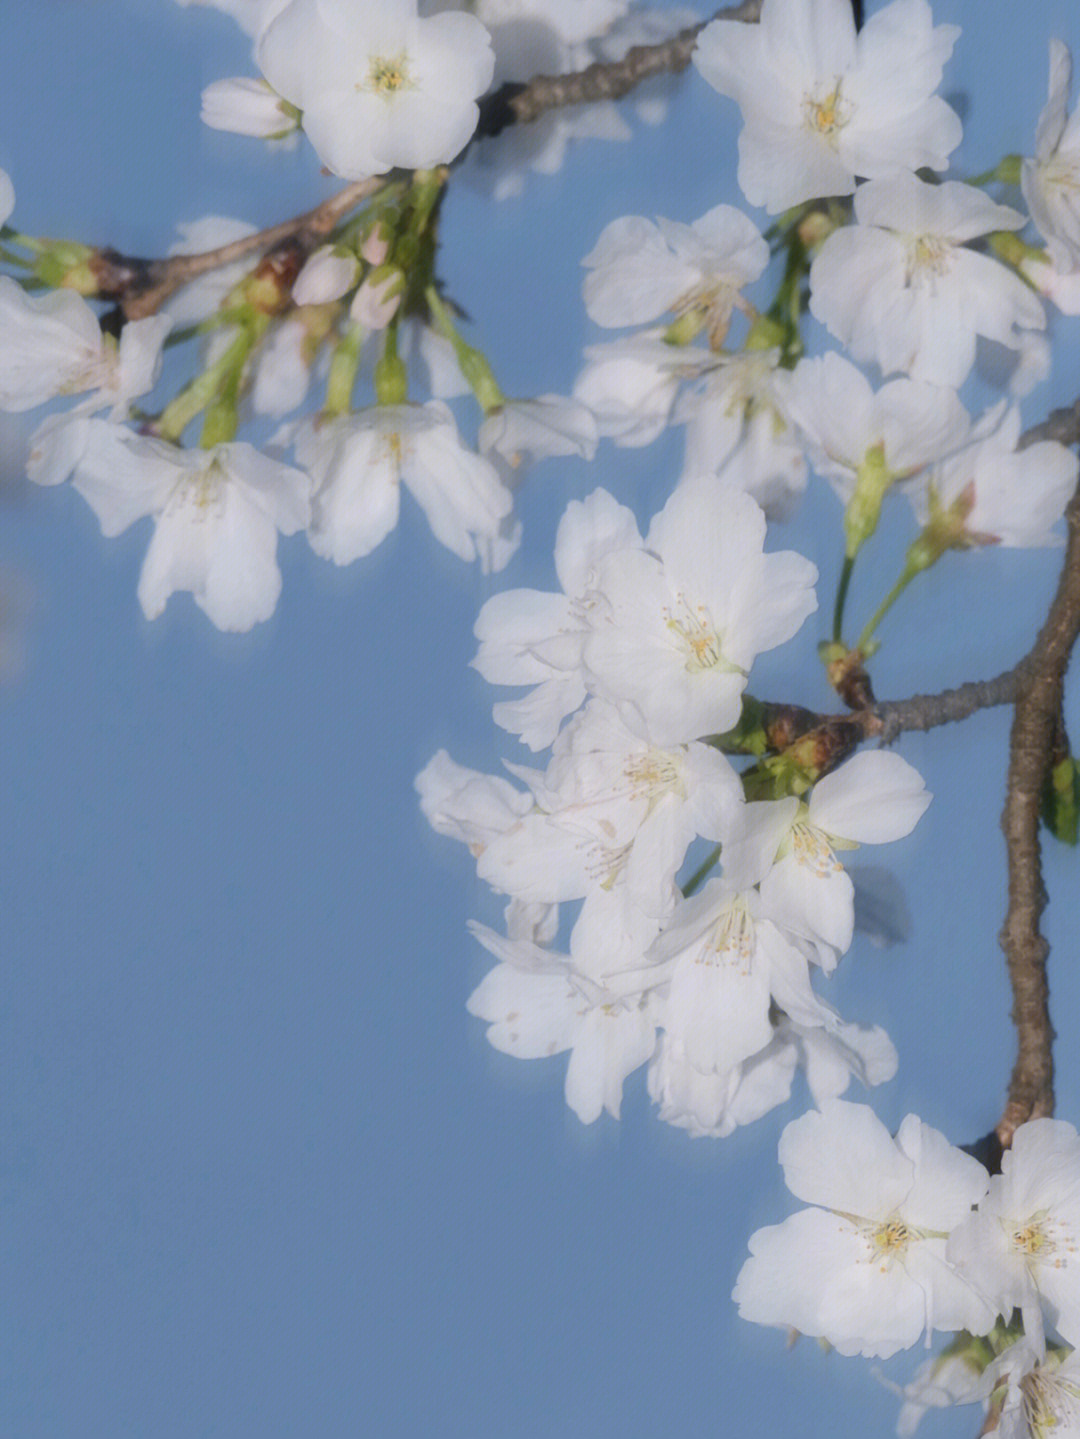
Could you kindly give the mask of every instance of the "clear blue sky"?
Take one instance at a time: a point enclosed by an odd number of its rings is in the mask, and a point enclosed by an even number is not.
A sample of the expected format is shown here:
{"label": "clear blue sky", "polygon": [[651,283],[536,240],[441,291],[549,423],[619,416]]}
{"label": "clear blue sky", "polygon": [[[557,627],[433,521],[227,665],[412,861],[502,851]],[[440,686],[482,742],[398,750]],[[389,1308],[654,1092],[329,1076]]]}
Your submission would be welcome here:
{"label": "clear blue sky", "polygon": [[[438,548],[414,506],[376,556],[339,573],[295,539],[281,545],[285,590],[275,618],[248,637],[220,637],[184,596],[151,626],[134,599],[148,525],[106,542],[88,508],[70,490],[30,491],[11,462],[0,517],[3,583],[23,596],[23,666],[0,689],[4,805],[0,862],[2,1237],[0,1433],[13,1439],[349,1439],[620,1439],[891,1434],[897,1406],[865,1365],[742,1323],[728,1299],[751,1230],[790,1212],[774,1150],[793,1105],[724,1141],[690,1141],[650,1113],[641,1073],[628,1086],[623,1120],[583,1129],[563,1105],[563,1060],[522,1064],[491,1051],[463,1003],[488,964],[464,930],[468,916],[494,917],[465,852],[429,832],[416,807],[412,779],[437,747],[489,771],[514,747],[489,721],[492,693],[468,667],[476,609],[496,586],[555,583],[549,555],[565,502],[603,483],[647,520],[677,473],[679,437],[638,452],[602,447],[595,464],[547,463],[521,495],[527,547],[494,583]],[[176,223],[214,210],[268,223],[329,193],[309,152],[268,157],[257,143],[201,131],[196,115],[202,84],[247,69],[247,42],[225,17],[156,0],[0,0],[0,163],[14,176],[21,228],[162,252]],[[1014,1051],[998,934],[1004,910],[1000,809],[1008,721],[1000,712],[901,745],[937,797],[915,836],[883,854],[908,889],[911,941],[888,951],[857,941],[827,993],[847,1017],[886,1026],[902,1055],[899,1077],[872,1097],[890,1125],[911,1109],[961,1143],[985,1133],[996,1119]],[[660,129],[636,128],[634,144],[579,146],[557,177],[531,179],[525,198],[496,206],[457,185],[446,206],[442,272],[508,392],[568,391],[593,331],[580,306],[580,261],[608,220],[628,212],[690,220],[735,192],[736,111],[691,75]],[[894,696],[996,672],[1025,651],[1057,575],[1058,555],[1001,552],[945,561],[899,614],[873,672],[879,694]],[[1075,0],[937,0],[935,18],[967,26],[943,90],[966,97],[962,174],[1030,145],[1045,92],[1047,36],[1080,45]],[[1079,855],[1051,847],[1046,858],[1061,1117],[1080,1121],[1080,985],[1075,968]],[[809,631],[754,672],[755,692],[825,706]],[[821,567],[823,610],[835,579],[838,507],[823,486],[777,546],[797,545]],[[1029,421],[1076,396],[1077,330],[1062,322],[1055,376],[1026,402]],[[905,521],[855,583],[852,614],[875,601],[910,535]],[[967,1410],[926,1424],[929,1435],[974,1435],[979,1419]],[[900,1378],[923,1358],[916,1352],[887,1367]]]}

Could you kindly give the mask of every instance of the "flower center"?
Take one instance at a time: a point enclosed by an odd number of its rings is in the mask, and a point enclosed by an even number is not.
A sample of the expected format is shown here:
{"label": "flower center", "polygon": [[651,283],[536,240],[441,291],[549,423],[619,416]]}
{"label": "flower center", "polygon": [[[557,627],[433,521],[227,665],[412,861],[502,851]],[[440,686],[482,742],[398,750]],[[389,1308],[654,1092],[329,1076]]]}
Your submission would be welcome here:
{"label": "flower center", "polygon": [[409,77],[407,53],[403,51],[394,56],[371,56],[368,74],[366,82],[362,82],[356,87],[372,90],[388,98],[406,88],[413,88]]}
{"label": "flower center", "polygon": [[220,517],[224,508],[224,478],[215,460],[202,469],[184,477],[177,483],[163,513],[174,518],[182,515],[189,521],[200,524]]}
{"label": "flower center", "polygon": [[402,435],[397,431],[389,431],[382,434],[378,458],[389,461],[395,472],[396,478],[400,479],[401,472],[407,451]]}
{"label": "flower center", "polygon": [[682,769],[677,756],[667,751],[650,748],[642,754],[629,756],[624,767],[624,774],[631,786],[629,798],[634,799],[646,798],[653,804],[665,793],[682,790]]}
{"label": "flower center", "polygon": [[1052,1355],[1048,1354],[1046,1362],[1022,1377],[1019,1386],[1023,1396],[1023,1411],[1027,1424],[1027,1432],[1035,1439],[1048,1439],[1056,1431],[1068,1433],[1080,1423],[1080,1385],[1059,1375],[1052,1366]]}
{"label": "flower center", "polygon": [[691,606],[680,591],[671,607],[664,606],[663,614],[666,626],[672,632],[685,655],[685,668],[690,673],[699,673],[709,670],[743,673],[738,667],[725,660],[722,654],[721,639],[707,609],[700,605]]}
{"label": "flower center", "polygon": [[876,1258],[892,1259],[903,1255],[911,1239],[915,1237],[905,1222],[894,1216],[878,1226],[869,1236],[874,1247]]}
{"label": "flower center", "polygon": [[754,920],[743,897],[737,895],[723,909],[714,924],[707,943],[702,948],[695,959],[696,963],[713,965],[725,963],[737,966],[743,974],[749,972],[756,947],[756,933]]}
{"label": "flower center", "polygon": [[795,822],[791,832],[791,852],[799,864],[807,868],[820,877],[827,877],[843,869],[827,839],[822,831],[805,822]]}
{"label": "flower center", "polygon": [[803,104],[804,123],[808,129],[826,141],[832,148],[836,148],[839,133],[849,122],[853,113],[852,103],[841,96],[841,82],[838,78],[830,91],[820,98],[808,94],[804,97]]}
{"label": "flower center", "polygon": [[922,283],[931,283],[935,277],[946,274],[951,267],[954,247],[951,242],[942,237],[933,235],[919,235],[908,238],[905,274],[905,285],[909,287]]}
{"label": "flower center", "polygon": [[1069,1263],[1069,1257],[1077,1252],[1073,1236],[1066,1226],[1051,1218],[1044,1210],[1029,1217],[1026,1222],[1018,1224],[1009,1233],[1009,1240],[1015,1250],[1040,1264],[1046,1264],[1059,1269],[1063,1268]]}

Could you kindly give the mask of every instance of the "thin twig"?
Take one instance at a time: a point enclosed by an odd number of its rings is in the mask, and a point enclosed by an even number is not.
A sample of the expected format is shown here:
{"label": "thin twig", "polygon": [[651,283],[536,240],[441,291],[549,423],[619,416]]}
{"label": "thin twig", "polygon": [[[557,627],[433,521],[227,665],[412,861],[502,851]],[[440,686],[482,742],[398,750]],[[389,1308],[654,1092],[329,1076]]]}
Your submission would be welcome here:
{"label": "thin twig", "polygon": [[111,250],[101,251],[95,269],[101,296],[118,300],[128,321],[153,315],[177,288],[194,279],[253,254],[263,253],[284,242],[294,242],[309,250],[322,240],[353,207],[387,183],[389,175],[354,181],[309,211],[209,251],[152,260],[131,259]]}
{"label": "thin twig", "polygon": [[677,74],[688,67],[699,33],[713,18],[750,23],[758,21],[762,0],[746,0],[741,4],[722,9],[715,16],[684,29],[668,40],[657,44],[632,47],[622,59],[612,62],[597,62],[581,71],[565,75],[534,77],[508,103],[518,123],[532,122],[548,111],[570,105],[616,99],[628,93],[645,80],[660,74]]}

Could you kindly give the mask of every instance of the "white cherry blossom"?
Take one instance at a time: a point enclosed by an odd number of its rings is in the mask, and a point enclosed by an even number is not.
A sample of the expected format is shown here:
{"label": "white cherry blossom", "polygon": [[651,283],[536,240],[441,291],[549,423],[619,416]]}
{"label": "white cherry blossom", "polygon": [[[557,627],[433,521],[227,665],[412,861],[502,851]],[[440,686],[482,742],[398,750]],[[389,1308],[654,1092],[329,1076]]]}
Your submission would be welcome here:
{"label": "white cherry blossom", "polygon": [[495,595],[482,606],[473,631],[480,643],[473,665],[491,684],[536,686],[521,699],[496,703],[492,713],[497,724],[517,735],[534,751],[548,747],[553,741],[563,720],[585,701],[586,688],[582,657],[588,632],[587,613],[597,563],[606,553],[643,544],[633,513],[600,488],[585,500],[569,503],[557,530],[554,560],[562,594],[518,589]]}
{"label": "white cherry blossom", "polygon": [[200,118],[209,128],[270,140],[279,140],[293,136],[299,127],[299,121],[294,111],[287,110],[281,97],[264,81],[248,77],[236,77],[213,82],[202,91]]}
{"label": "white cherry blossom", "polygon": [[612,969],[625,948],[641,953],[675,903],[674,877],[694,837],[719,839],[742,802],[742,788],[727,758],[699,743],[664,750],[629,729],[612,706],[594,698],[559,734],[546,773],[510,768],[532,788],[538,809],[488,845],[478,864],[479,876],[499,891],[530,901],[553,903],[582,898],[587,901],[577,925],[590,927],[592,912],[599,911],[601,921],[587,942],[582,932],[575,954],[590,953],[597,963],[610,953]]}
{"label": "white cherry blossom", "polygon": [[222,444],[211,450],[186,450],[134,434],[123,427],[94,420],[90,439],[71,483],[94,509],[106,537],[118,534],[142,516],[153,515],[156,524],[139,579],[138,598],[148,619],[159,617],[172,593],[187,590],[219,630],[244,631],[273,614],[282,585],[276,557],[277,533],[292,534],[306,527],[310,512],[310,481],[302,471],[275,462],[245,443]]}
{"label": "white cherry blossom", "polygon": [[699,348],[674,346],[665,342],[659,329],[621,338],[611,343],[585,348],[586,365],[574,385],[574,396],[595,414],[600,436],[611,438],[618,446],[635,447],[651,444],[666,428],[679,388],[686,380],[695,380],[718,364],[718,358]]}
{"label": "white cherry blossom", "polygon": [[671,745],[730,729],[738,719],[741,697],[754,656],[788,640],[815,609],[816,567],[792,551],[764,555],[765,516],[748,495],[716,483],[711,497],[685,487],[676,492],[653,522],[644,548],[615,551],[599,561],[584,659],[595,690],[636,716],[656,744]]}
{"label": "white cherry blossom", "polygon": [[109,409],[109,420],[115,423],[127,419],[131,401],[152,389],[158,377],[163,343],[172,325],[171,316],[157,315],[130,322],[123,327],[118,344],[112,337],[102,337],[99,358],[83,372],[82,380],[91,380],[100,387],[81,401],[68,413],[48,417],[32,435],[27,471],[31,480],[46,485],[58,484],[70,477],[87,449],[94,426],[90,417],[103,409]]}
{"label": "white cherry blossom", "polygon": [[1080,270],[1080,112],[1068,116],[1067,105],[1072,76],[1072,59],[1068,47],[1059,39],[1051,39],[1049,50],[1049,94],[1037,126],[1035,157],[1024,160],[1021,170],[1021,184],[1023,195],[1036,225],[1046,240],[1050,258],[1055,267],[1064,272]]}
{"label": "white cherry blossom", "polygon": [[851,508],[844,521],[851,540],[872,530],[885,494],[897,481],[906,479],[959,446],[969,431],[969,417],[952,389],[905,378],[890,381],[875,393],[862,371],[840,355],[832,352],[818,358],[801,360],[793,372],[785,372],[775,377],[776,394],[789,420],[802,437],[810,464]]}
{"label": "white cherry blossom", "polygon": [[397,524],[402,483],[423,508],[436,538],[464,560],[477,558],[479,540],[496,536],[514,501],[489,462],[463,445],[450,409],[441,401],[433,400],[421,405],[386,405],[324,421],[304,421],[295,438],[296,457],[310,471],[316,483],[309,537],[315,552],[343,566],[374,550]]}
{"label": "white cherry blossom", "polygon": [[655,223],[641,216],[625,216],[610,222],[582,263],[589,271],[583,287],[586,310],[595,322],[609,328],[650,323],[669,311],[679,314],[700,309],[708,316],[709,333],[717,348],[723,342],[734,306],[743,288],[758,278],[769,262],[769,247],[754,224],[740,210],[722,204],[689,225],[658,217]]}
{"label": "white cherry blossom", "polygon": [[762,892],[779,924],[814,945],[820,962],[828,972],[851,944],[854,922],[854,887],[833,850],[894,841],[910,833],[932,800],[919,773],[897,753],[879,750],[858,753],[815,784],[808,803],[777,802],[794,806],[789,829],[780,839],[777,861],[761,881]]}
{"label": "white cherry blossom", "polygon": [[494,1047],[518,1058],[540,1058],[571,1050],[565,1088],[567,1104],[584,1124],[592,1123],[605,1111],[619,1119],[623,1083],[627,1075],[648,1061],[656,1044],[656,1028],[652,1002],[647,995],[621,996],[610,992],[573,966],[572,958],[544,950],[538,945],[503,937],[479,924],[470,925],[473,935],[502,961],[486,975],[467,1001],[468,1012],[489,1022],[487,1037]]}
{"label": "white cherry blossom", "polygon": [[527,790],[519,790],[500,776],[492,776],[457,765],[444,750],[439,750],[414,780],[422,812],[436,832],[465,843],[474,857],[480,857],[491,837],[505,832],[533,808],[533,797]]}
{"label": "white cherry blossom", "polygon": [[303,112],[303,127],[324,165],[343,178],[356,179],[383,173],[392,168],[430,168],[452,160],[467,143],[479,120],[476,99],[488,89],[495,65],[488,32],[474,16],[456,11],[419,18],[415,0],[291,0],[259,34],[256,50],[258,64],[274,89]]}
{"label": "white cherry blossom", "polygon": [[106,346],[96,314],[81,296],[67,289],[51,290],[39,296],[28,295],[14,279],[0,275],[0,330],[4,337],[0,352],[0,409],[18,412],[34,408],[61,394],[75,394],[106,383],[109,365]]}
{"label": "white cherry blossom", "polygon": [[743,1265],[733,1293],[742,1317],[758,1323],[788,1327],[826,1340],[841,1353],[887,1358],[934,1329],[986,1332],[993,1322],[993,1310],[945,1261],[946,1238],[986,1192],[988,1177],[983,1167],[913,1115],[907,1115],[894,1139],[869,1108],[835,1099],[786,1126],[778,1150],[789,1190],[815,1208],[801,1210],[781,1224],[757,1231],[750,1239],[751,1258]]}
{"label": "white cherry blossom", "polygon": [[729,358],[681,393],[675,405],[674,420],[687,426],[682,483],[696,483],[700,476],[710,475],[753,496],[771,521],[790,517],[807,485],[807,467],[803,446],[780,406],[778,381],[785,372],[778,370],[779,349],[749,351]]}
{"label": "white cherry blossom", "polygon": [[1003,1156],[1001,1174],[993,1178],[978,1211],[957,1228],[949,1240],[949,1260],[1007,1317],[1015,1307],[1021,1309],[1026,1335],[1040,1351],[1044,1341],[1044,1316],[1072,1346],[1080,1343],[1080,1139],[1075,1128],[1067,1122],[1046,1118],[1029,1121],[1016,1129],[1011,1148]]}
{"label": "white cherry blossom", "polygon": [[1061,538],[1053,530],[1077,484],[1078,464],[1076,453],[1055,441],[1040,441],[1022,449],[1018,448],[1022,425],[1019,409],[1004,401],[988,413],[972,433],[971,442],[921,476],[910,493],[916,515],[924,525],[946,512],[954,525],[956,547],[996,544],[1019,547],[1035,547],[1061,544]]}
{"label": "white cherry blossom", "polygon": [[1014,272],[991,257],[967,248],[967,242],[992,231],[1021,229],[1027,221],[1018,211],[995,203],[977,189],[952,180],[934,186],[908,173],[860,185],[854,200],[855,224],[838,229],[826,239],[810,268],[811,311],[857,360],[877,362],[885,375],[900,371],[933,384],[960,387],[972,368],[978,334],[1015,349],[1020,346],[1020,331],[1046,327],[1042,303]]}
{"label": "white cherry blossom", "polygon": [[764,0],[758,25],[718,18],[699,35],[692,62],[711,86],[738,102],[745,124],[739,138],[738,183],[749,201],[775,214],[812,198],[851,194],[857,176],[871,178],[924,167],[942,171],[961,137],[961,121],[934,93],[959,32],[957,26],[934,26],[927,0],[894,0],[871,15],[857,36],[850,0]]}

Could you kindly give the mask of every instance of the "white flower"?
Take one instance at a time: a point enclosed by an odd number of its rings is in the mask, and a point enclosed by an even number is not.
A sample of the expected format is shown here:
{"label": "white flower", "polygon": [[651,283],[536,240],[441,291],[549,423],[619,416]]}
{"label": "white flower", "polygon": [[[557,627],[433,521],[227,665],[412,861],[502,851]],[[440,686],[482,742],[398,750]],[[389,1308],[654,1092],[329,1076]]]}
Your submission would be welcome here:
{"label": "white flower", "polygon": [[38,296],[29,296],[13,278],[0,275],[0,333],[4,334],[0,354],[0,409],[18,412],[36,407],[58,395],[78,393],[105,383],[107,370],[106,347],[96,315],[83,298],[68,289],[53,290]]}
{"label": "white flower", "polygon": [[669,983],[662,1021],[666,1032],[690,1065],[701,1073],[722,1074],[764,1049],[773,1039],[772,1002],[806,1027],[830,1023],[836,1016],[812,994],[807,959],[777,928],[755,889],[743,889],[739,875],[709,880],[698,894],[681,902],[645,958],[653,966],[652,983]]}
{"label": "white flower", "polygon": [[488,775],[462,767],[452,760],[445,750],[439,750],[413,781],[420,797],[421,810],[435,831],[465,843],[475,858],[480,856],[492,836],[505,832],[534,807],[530,792],[516,789],[502,777]]}
{"label": "white flower", "polygon": [[740,1272],[733,1294],[742,1316],[754,1322],[789,1327],[826,1340],[842,1354],[888,1357],[935,1329],[986,1332],[994,1321],[990,1307],[945,1263],[945,1239],[986,1192],[988,1177],[983,1167],[913,1115],[908,1115],[894,1139],[869,1108],[835,1099],[786,1126],[778,1150],[790,1191],[816,1208],[802,1210],[779,1225],[757,1231],[750,1239],[751,1256]]}
{"label": "white flower", "polygon": [[675,420],[686,425],[683,483],[695,483],[699,476],[717,476],[727,485],[746,491],[760,504],[768,519],[788,518],[806,487],[807,467],[802,446],[795,431],[779,407],[777,382],[784,372],[778,371],[779,349],[734,355],[681,394],[675,406]]}
{"label": "white flower", "polygon": [[1020,409],[1003,401],[976,426],[969,444],[925,473],[910,493],[917,517],[924,526],[941,511],[948,511],[956,526],[956,547],[993,544],[1020,547],[1035,547],[1061,544],[1060,537],[1052,532],[1077,484],[1078,462],[1075,452],[1054,441],[1042,441],[1018,450],[1021,428]]}
{"label": "white flower", "polygon": [[648,551],[634,548],[612,552],[599,562],[584,659],[595,690],[636,716],[656,745],[672,745],[730,729],[738,719],[741,697],[754,656],[788,640],[815,609],[816,567],[792,551],[764,555],[765,519],[757,504],[746,495],[717,483],[711,495],[701,486],[679,488],[653,522],[647,540]]}
{"label": "white flower", "polygon": [[118,422],[127,418],[131,401],[153,388],[160,369],[162,345],[173,322],[168,315],[157,315],[130,322],[123,327],[118,345],[111,337],[103,337],[99,359],[84,372],[83,379],[93,378],[100,388],[65,414],[49,416],[32,435],[27,472],[32,481],[47,485],[58,484],[70,477],[86,450],[93,428],[90,416],[105,408],[110,410],[109,421]]}
{"label": "white flower", "polygon": [[663,750],[629,730],[612,706],[594,699],[559,734],[546,775],[511,767],[533,790],[538,809],[488,845],[477,866],[480,877],[502,892],[527,900],[553,903],[586,897],[586,907],[624,896],[653,924],[647,943],[675,902],[674,877],[694,836],[719,839],[742,802],[742,788],[727,758],[700,743]]}
{"label": "white flower", "polygon": [[738,182],[748,200],[774,214],[813,198],[851,194],[856,176],[875,178],[903,169],[946,169],[949,155],[961,139],[961,121],[934,93],[959,32],[955,26],[934,27],[927,0],[895,0],[871,16],[857,37],[850,0],[764,0],[758,26],[730,20],[714,20],[699,35],[692,61],[711,86],[739,103],[745,124],[739,138]]}
{"label": "white flower", "polygon": [[104,535],[114,536],[145,515],[155,516],[155,528],[141,573],[137,595],[148,619],[159,617],[172,593],[188,590],[219,630],[244,631],[273,614],[282,585],[276,558],[277,534],[294,534],[308,524],[310,481],[301,471],[274,462],[246,443],[229,443],[210,450],[183,450],[101,421],[92,421],[92,433],[72,483],[96,512]]}
{"label": "white flower", "polygon": [[810,463],[846,503],[858,489],[860,472],[873,464],[885,485],[908,477],[955,448],[966,438],[969,426],[968,415],[951,389],[904,378],[889,381],[876,394],[861,371],[838,353],[831,352],[817,358],[801,360],[794,371],[777,375],[776,386],[779,400],[804,441]]}
{"label": "white flower", "polygon": [[657,1106],[661,1120],[686,1131],[693,1137],[726,1137],[740,1126],[752,1123],[789,1098],[797,1062],[794,1047],[774,1038],[766,1047],[742,1063],[724,1071],[704,1074],[688,1062],[682,1045],[663,1034],[648,1072],[648,1093]]}
{"label": "white flower", "polygon": [[1042,1357],[1026,1336],[1002,1354],[987,1368],[977,1397],[989,1397],[991,1411],[1000,1416],[994,1432],[1001,1439],[1080,1439],[1080,1352],[1054,1349]]}
{"label": "white flower", "polygon": [[582,704],[587,694],[581,658],[588,632],[586,611],[598,561],[609,551],[642,545],[634,515],[601,488],[584,500],[569,503],[557,530],[554,559],[562,594],[516,588],[491,597],[480,610],[473,632],[481,643],[473,664],[490,684],[533,685],[534,689],[522,699],[497,703],[492,710],[496,723],[520,737],[533,751],[548,747],[553,741],[563,720]]}
{"label": "white flower", "polygon": [[824,969],[832,969],[836,956],[845,952],[850,944],[854,925],[854,894],[852,882],[836,858],[834,848],[849,849],[863,843],[889,843],[910,833],[932,799],[917,771],[896,753],[879,750],[857,754],[815,784],[808,805],[780,802],[795,805],[789,828],[779,844],[779,858],[762,881],[762,892],[777,923],[815,946]]}
{"label": "white flower", "polygon": [[200,119],[210,128],[265,139],[281,139],[291,135],[300,127],[296,114],[286,110],[281,99],[265,81],[247,77],[236,77],[213,82],[202,91]]}
{"label": "white flower", "polygon": [[828,236],[810,269],[811,311],[858,361],[875,361],[886,375],[900,370],[929,383],[960,387],[974,364],[976,335],[983,335],[1012,349],[1020,346],[1019,330],[1045,328],[1045,315],[1040,301],[1015,273],[993,258],[966,248],[966,242],[991,231],[1021,229],[1026,220],[1018,211],[996,204],[972,187],[950,180],[934,186],[909,173],[871,181],[859,187],[854,200],[855,223]]}
{"label": "white flower", "polygon": [[377,406],[357,414],[323,422],[307,421],[299,429],[295,444],[298,459],[317,481],[309,537],[314,551],[342,566],[372,551],[397,524],[401,484],[405,485],[423,508],[436,538],[464,560],[477,558],[479,539],[494,537],[512,507],[512,497],[489,462],[462,444],[452,413],[443,402],[432,400],[423,405]]}
{"label": "white flower", "polygon": [[1026,1336],[1041,1350],[1044,1339],[1043,1313],[1071,1345],[1080,1344],[1080,1140],[1074,1127],[1064,1121],[1037,1119],[1017,1127],[1011,1148],[1003,1155],[1001,1175],[994,1177],[978,1211],[954,1232],[949,1241],[949,1259],[1007,1317],[1015,1307],[1021,1308]]}
{"label": "white flower", "polygon": [[1040,116],[1037,129],[1035,159],[1024,159],[1021,171],[1021,188],[1034,222],[1046,240],[1051,260],[1057,269],[1066,272],[1080,269],[1080,114],[1067,115],[1066,107],[1072,78],[1072,59],[1067,46],[1059,39],[1051,39],[1049,51],[1049,90],[1047,103]]}
{"label": "white flower", "polygon": [[544,952],[539,946],[503,937],[479,924],[469,925],[475,937],[503,961],[490,971],[467,1001],[468,1012],[489,1022],[487,1037],[495,1048],[520,1058],[540,1058],[571,1050],[565,1089],[567,1104],[584,1124],[592,1123],[605,1111],[619,1119],[623,1083],[627,1075],[648,1061],[654,1049],[656,1028],[650,1000],[645,996],[624,997],[610,993],[578,970],[567,957]]}
{"label": "white flower", "polygon": [[291,0],[259,35],[256,58],[267,79],[282,96],[303,111],[303,126],[324,165],[343,178],[358,179],[394,168],[430,168],[451,160],[466,146],[480,115],[475,100],[486,91],[492,79],[494,60],[487,31],[474,16],[455,11],[419,19],[415,0]]}
{"label": "white flower", "polygon": [[595,414],[600,436],[612,438],[619,446],[636,447],[652,443],[667,426],[676,395],[683,381],[696,379],[719,363],[717,357],[699,348],[673,346],[664,341],[659,330],[643,332],[585,350],[586,366],[575,383],[574,396]]}
{"label": "white flower", "polygon": [[708,314],[709,334],[717,349],[722,342],[741,290],[760,276],[769,262],[769,247],[754,224],[740,210],[721,204],[690,225],[659,218],[655,224],[644,217],[626,216],[609,223],[582,264],[590,270],[583,287],[586,310],[595,322],[609,328],[649,323],[671,310],[677,314],[700,309]]}

